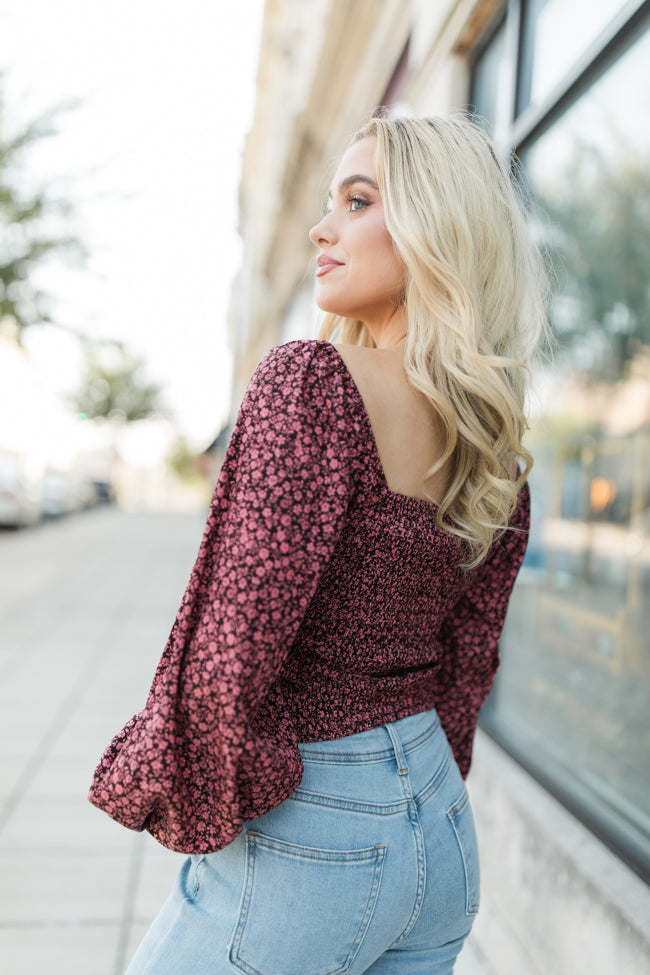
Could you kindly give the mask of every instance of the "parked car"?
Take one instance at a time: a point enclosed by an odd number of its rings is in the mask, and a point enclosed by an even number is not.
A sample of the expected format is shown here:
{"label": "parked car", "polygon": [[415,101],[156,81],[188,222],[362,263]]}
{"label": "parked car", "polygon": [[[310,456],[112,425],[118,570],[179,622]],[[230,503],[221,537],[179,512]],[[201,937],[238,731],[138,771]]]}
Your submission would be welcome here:
{"label": "parked car", "polygon": [[15,528],[23,527],[38,522],[42,516],[43,490],[42,478],[31,471],[25,457],[18,452],[2,449],[0,453],[0,526]]}
{"label": "parked car", "polygon": [[45,517],[57,517],[91,507],[95,502],[95,495],[94,488],[91,482],[74,471],[49,469],[45,472],[43,486],[43,513]]}

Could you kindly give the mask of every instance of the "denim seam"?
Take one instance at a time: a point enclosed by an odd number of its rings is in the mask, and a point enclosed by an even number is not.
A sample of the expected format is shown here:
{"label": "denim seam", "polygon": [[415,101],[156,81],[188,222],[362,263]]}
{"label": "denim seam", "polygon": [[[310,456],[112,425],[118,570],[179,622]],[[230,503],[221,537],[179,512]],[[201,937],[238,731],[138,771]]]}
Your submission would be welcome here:
{"label": "denim seam", "polygon": [[338,970],[342,973],[348,970],[356,958],[364,941],[372,920],[376,907],[382,876],[387,847],[383,846],[377,846],[373,876],[373,882],[369,891],[363,918],[357,932],[356,944],[349,954],[345,967]]}
{"label": "denim seam", "polygon": [[247,843],[254,845],[255,849],[262,848],[276,852],[283,852],[288,856],[293,856],[336,863],[353,862],[361,862],[385,855],[386,846],[381,844],[361,850],[344,851],[332,850],[322,850],[276,840],[250,830],[247,834]]}
{"label": "denim seam", "polygon": [[319,752],[312,750],[306,750],[300,749],[300,753],[303,760],[317,764],[378,764],[392,760],[393,756],[392,751],[359,754],[340,752]]}
{"label": "denim seam", "polygon": [[404,752],[407,754],[429,741],[441,728],[439,721],[437,721],[417,737],[409,740],[403,744]]}
{"label": "denim seam", "polygon": [[465,872],[466,890],[466,912],[469,917],[477,914],[480,906],[478,902],[471,899],[469,867],[465,845],[457,824],[457,820],[460,814],[466,809],[469,804],[469,796],[465,790],[460,798],[449,808],[447,815],[455,834],[463,864],[463,868]]}
{"label": "denim seam", "polygon": [[[370,764],[379,762],[390,761],[394,759],[394,752],[392,748],[379,750],[357,754],[344,752],[322,751],[310,748],[308,744],[301,743],[300,752],[302,758],[316,763],[349,764]],[[402,744],[404,754],[409,754],[423,745],[440,730],[441,725],[437,722],[414,738]]]}
{"label": "denim seam", "polygon": [[298,801],[331,808],[338,808],[361,813],[387,816],[402,813],[408,811],[409,805],[409,800],[402,800],[396,803],[388,804],[380,804],[366,803],[340,797],[333,797],[311,793],[297,788],[289,797],[287,801]]}
{"label": "denim seam", "polygon": [[417,884],[415,896],[411,913],[402,932],[390,947],[396,947],[410,935],[420,915],[425,896],[426,886],[426,860],[424,839],[422,827],[419,819],[417,805],[413,799],[409,804],[409,818],[415,847],[417,866]]}
{"label": "denim seam", "polygon": [[407,812],[415,848],[417,867],[417,885],[412,910],[400,937],[396,940],[395,945],[407,938],[416,923],[421,911],[426,889],[426,862],[424,836],[418,813],[418,806],[414,796],[410,775],[403,744],[394,728],[386,725],[386,730],[392,742],[395,762],[404,795],[408,802]]}
{"label": "denim seam", "polygon": [[451,769],[452,763],[452,754],[448,752],[443,762],[427,785],[423,787],[419,794],[415,797],[418,804],[421,808],[426,803],[439,788]]}

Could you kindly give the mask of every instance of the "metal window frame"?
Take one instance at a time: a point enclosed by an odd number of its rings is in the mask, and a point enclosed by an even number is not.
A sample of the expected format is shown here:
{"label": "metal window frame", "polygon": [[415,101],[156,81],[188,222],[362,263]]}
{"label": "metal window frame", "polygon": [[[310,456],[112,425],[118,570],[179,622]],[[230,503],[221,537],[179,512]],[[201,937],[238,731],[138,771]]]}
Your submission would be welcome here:
{"label": "metal window frame", "polygon": [[[650,0],[629,0],[585,50],[565,76],[538,104],[529,106],[517,118],[513,104],[512,123],[509,135],[509,150],[519,153],[532,140],[541,136],[553,123],[620,55],[627,46],[646,28],[650,13]],[[516,57],[518,65],[523,42],[524,10],[525,0],[511,0],[510,6],[518,8],[517,45]]]}
{"label": "metal window frame", "polygon": [[[547,130],[641,34],[650,28],[650,0],[629,0],[585,50],[565,76],[538,104],[529,106],[517,117],[518,76],[523,39],[525,0],[508,0],[506,11],[506,66],[510,82],[503,90],[504,104],[497,108],[498,125],[494,141],[504,157],[516,156]],[[644,834],[612,809],[574,775],[539,759],[534,742],[523,742],[488,703],[480,715],[480,726],[495,742],[556,798],[645,882],[650,884],[650,847]],[[503,11],[494,21],[474,53],[470,65],[473,79],[474,65],[503,23]]]}

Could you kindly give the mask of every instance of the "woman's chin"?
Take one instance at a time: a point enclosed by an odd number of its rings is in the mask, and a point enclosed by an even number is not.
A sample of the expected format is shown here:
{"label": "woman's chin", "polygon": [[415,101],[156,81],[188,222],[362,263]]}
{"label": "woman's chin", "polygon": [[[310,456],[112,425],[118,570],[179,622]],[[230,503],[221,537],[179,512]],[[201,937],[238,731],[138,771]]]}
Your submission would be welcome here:
{"label": "woman's chin", "polygon": [[356,317],[350,310],[348,307],[339,305],[339,303],[324,295],[320,295],[316,294],[315,299],[316,304],[320,311],[337,316],[345,318]]}
{"label": "woman's chin", "polygon": [[325,300],[319,300],[317,297],[316,304],[320,311],[324,313],[336,315],[337,316],[342,314],[336,305],[329,302]]}

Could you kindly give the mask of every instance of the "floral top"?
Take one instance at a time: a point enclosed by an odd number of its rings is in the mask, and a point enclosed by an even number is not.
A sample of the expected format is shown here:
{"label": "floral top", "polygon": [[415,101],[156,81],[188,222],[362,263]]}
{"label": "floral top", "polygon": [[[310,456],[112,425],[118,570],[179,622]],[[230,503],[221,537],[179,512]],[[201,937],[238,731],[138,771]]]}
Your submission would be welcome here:
{"label": "floral top", "polygon": [[370,422],[359,392],[336,348],[327,342],[305,341],[281,345],[266,356],[251,379],[234,429],[193,571],[145,706],[110,743],[94,775],[89,800],[130,829],[150,831],[165,847],[185,853],[203,853],[222,848],[238,835],[244,822],[258,817],[285,800],[301,781],[302,766],[297,743],[339,738],[435,707],[463,775],[468,771],[478,712],[490,689],[498,662],[498,642],[509,598],[526,547],[529,516],[529,490],[524,486],[509,530],[496,541],[479,569],[463,571],[461,543],[435,525],[433,503],[392,492],[386,483]]}

